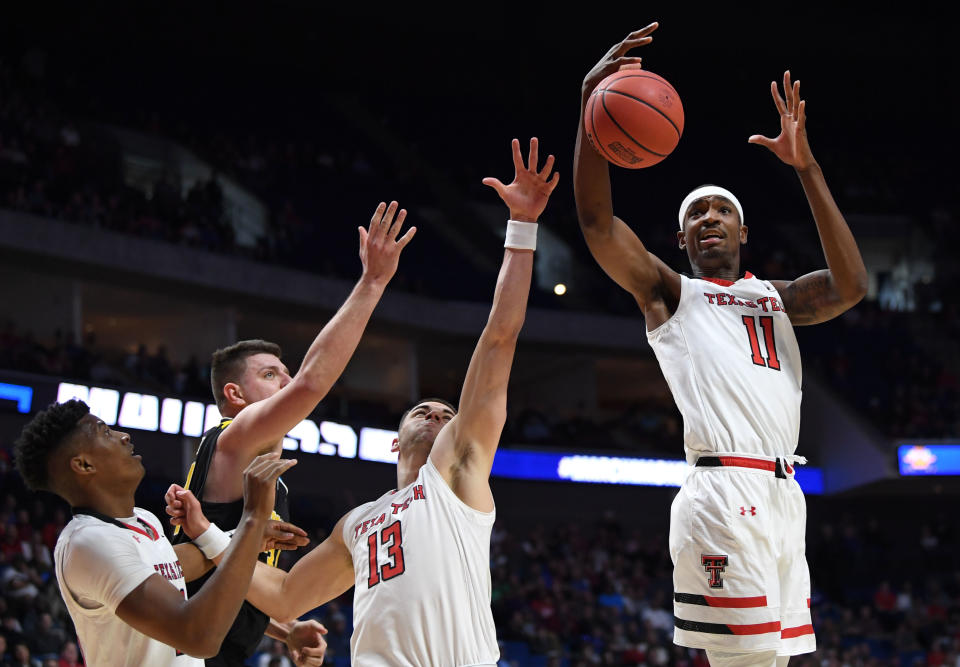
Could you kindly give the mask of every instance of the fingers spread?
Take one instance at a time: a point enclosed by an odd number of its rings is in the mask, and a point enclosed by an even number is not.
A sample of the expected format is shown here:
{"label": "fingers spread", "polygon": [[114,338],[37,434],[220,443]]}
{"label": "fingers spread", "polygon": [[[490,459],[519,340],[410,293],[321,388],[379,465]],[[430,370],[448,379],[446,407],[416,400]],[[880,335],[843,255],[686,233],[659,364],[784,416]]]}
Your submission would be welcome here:
{"label": "fingers spread", "polygon": [[398,205],[396,201],[391,201],[377,225],[371,230],[375,236],[382,239],[386,237],[393,222]]}
{"label": "fingers spread", "polygon": [[774,101],[779,113],[782,115],[786,113],[786,108],[785,103],[780,95],[776,81],[771,82],[771,91]]}
{"label": "fingers spread", "polygon": [[395,221],[391,225],[387,233],[387,239],[395,240],[402,226],[407,214],[406,209],[401,209],[397,215]]}
{"label": "fingers spread", "polygon": [[548,183],[549,192],[553,193],[552,192],[556,187],[559,181],[560,176],[558,172],[553,175],[553,177]]}
{"label": "fingers spread", "polygon": [[372,235],[377,228],[381,221],[387,206],[385,202],[380,202],[372,215],[369,226],[369,231]]}
{"label": "fingers spread", "polygon": [[504,195],[506,187],[499,179],[492,177],[487,177],[482,180],[482,184],[486,185],[493,188],[501,197]]}
{"label": "fingers spread", "polygon": [[397,242],[401,249],[402,249],[412,240],[418,229],[414,226],[408,229],[404,236],[400,238]]}
{"label": "fingers spread", "polygon": [[515,175],[520,173],[524,168],[522,157],[520,150],[519,139],[513,139],[511,143],[513,159],[515,170]]}
{"label": "fingers spread", "polygon": [[538,174],[541,178],[545,179],[549,176],[554,164],[555,160],[555,156],[551,154],[547,159],[542,170]]}
{"label": "fingers spread", "polygon": [[775,143],[773,139],[760,135],[753,135],[748,138],[748,143],[756,144],[768,147],[772,147]]}

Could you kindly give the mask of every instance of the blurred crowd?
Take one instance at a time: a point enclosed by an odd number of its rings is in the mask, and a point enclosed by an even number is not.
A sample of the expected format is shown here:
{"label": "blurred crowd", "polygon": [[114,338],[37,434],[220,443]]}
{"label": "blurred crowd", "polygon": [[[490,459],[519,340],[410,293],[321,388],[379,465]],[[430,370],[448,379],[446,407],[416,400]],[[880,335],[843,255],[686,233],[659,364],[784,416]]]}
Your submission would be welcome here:
{"label": "blurred crowd", "polygon": [[[492,606],[502,652],[501,667],[588,667],[594,665],[647,665],[663,667],[708,667],[704,653],[675,646],[671,641],[673,624],[671,566],[664,533],[625,523],[613,509],[589,524],[570,522],[536,525],[512,522],[507,512],[497,520],[491,543]],[[808,556],[814,584],[812,607],[818,642],[817,653],[792,658],[791,665],[809,667],[960,667],[960,573],[954,555],[960,543],[960,534],[946,513],[927,512],[921,521],[914,520],[925,499],[888,496],[859,504],[832,498],[809,498]],[[82,664],[71,622],[60,597],[53,570],[52,554],[56,539],[69,517],[67,506],[50,495],[28,495],[10,464],[10,448],[0,449],[0,666],[65,667]],[[328,626],[328,664],[349,666],[349,639],[352,628],[352,591],[308,614]],[[266,638],[250,665],[265,667],[290,665],[283,646]],[[326,537],[330,521],[308,516],[293,518],[312,535],[311,547]],[[280,565],[287,570],[308,548],[284,554]],[[141,504],[161,514],[159,490],[156,498]],[[161,489],[166,481],[148,479],[142,488]],[[668,514],[666,500],[650,511]]]}

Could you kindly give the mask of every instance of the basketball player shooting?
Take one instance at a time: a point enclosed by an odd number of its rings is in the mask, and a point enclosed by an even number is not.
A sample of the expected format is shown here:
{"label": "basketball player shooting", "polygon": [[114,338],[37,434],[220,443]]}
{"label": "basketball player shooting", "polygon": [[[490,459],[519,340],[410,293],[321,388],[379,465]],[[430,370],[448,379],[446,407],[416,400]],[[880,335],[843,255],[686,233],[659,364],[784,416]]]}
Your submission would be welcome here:
{"label": "basketball player shooting", "polygon": [[[397,269],[400,254],[416,233],[414,226],[398,239],[407,212],[395,202],[378,204],[367,228],[358,227],[362,276],[341,308],[319,333],[308,350],[298,373],[291,378],[278,345],[261,340],[242,341],[215,352],[211,364],[211,384],[218,408],[224,419],[203,435],[185,485],[200,499],[209,518],[226,529],[235,528],[242,512],[242,472],[256,456],[269,452],[281,453],[283,437],[312,412],[341,375],[356,348],[375,307]],[[218,655],[207,661],[207,667],[241,667],[255,651],[263,634],[285,641],[294,656],[301,656],[302,626],[292,635],[293,625],[277,623],[249,604],[244,604]],[[289,542],[276,547],[303,546],[308,542],[304,532],[285,522],[288,518],[287,486],[279,479],[273,516],[286,531]],[[191,595],[204,584],[205,577],[187,586]],[[276,566],[278,549],[270,552],[268,562]],[[187,537],[178,531],[173,541],[184,542]]]}
{"label": "basketball player shooting", "polygon": [[221,564],[198,594],[187,597],[185,583],[205,573],[211,566],[192,545],[171,546],[158,519],[150,512],[134,506],[134,494],[146,471],[127,433],[114,430],[89,412],[87,404],[73,399],[40,412],[25,426],[15,448],[15,463],[29,489],[52,491],[71,505],[73,516],[58,538],[54,556],[58,586],[76,629],[86,666],[201,667],[200,658],[216,654],[243,601],[243,597],[264,544],[264,533],[273,507],[276,479],[297,461],[280,459],[276,453],[255,458],[243,474],[243,517],[232,541],[226,540],[206,553]]}
{"label": "basketball player shooting", "polygon": [[[488,479],[506,417],[507,386],[518,337],[524,320],[533,267],[537,221],[558,181],[557,173],[550,177],[555,157],[549,156],[538,172],[538,141],[531,139],[528,163],[524,166],[518,140],[512,142],[515,179],[508,186],[491,177],[482,182],[496,190],[510,210],[503,260],[489,318],[471,358],[457,409],[442,399],[422,399],[403,415],[393,449],[398,454],[397,489],[343,516],[327,539],[294,565],[289,573],[259,566],[247,599],[276,619],[291,620],[354,587],[354,631],[351,643],[351,664],[359,666],[465,666],[496,665],[499,652],[490,604],[489,547],[495,507]],[[173,487],[168,493],[168,514],[179,516],[189,534],[206,530],[206,523],[190,493]]]}
{"label": "basketball player shooting", "polygon": [[[866,293],[867,275],[859,250],[812,154],[806,135],[806,106],[788,72],[784,75],[782,96],[775,82],[770,87],[780,118],[781,132],[775,139],[754,134],[748,142],[764,146],[796,171],[810,205],[828,267],[792,280],[762,280],[740,269],[740,246],[748,241],[743,208],[733,193],[716,186],[701,186],[687,195],[679,209],[678,245],[689,257],[693,277],[678,274],[647,250],[632,229],[614,214],[607,162],[584,142],[582,116],[575,150],[574,185],[579,222],[589,249],[604,271],[635,298],[645,318],[649,341],[684,420],[684,449],[692,468],[672,506],[669,544],[674,566],[675,644],[705,649],[713,666],[785,665],[791,656],[816,650],[809,606],[809,574],[804,552],[806,512],[802,491],[794,478],[801,398],[801,363],[793,326],[816,324],[834,318],[855,305]],[[639,67],[641,58],[627,55],[632,49],[650,44],[657,22],[616,43],[583,80],[581,112],[597,82],[623,66]]]}

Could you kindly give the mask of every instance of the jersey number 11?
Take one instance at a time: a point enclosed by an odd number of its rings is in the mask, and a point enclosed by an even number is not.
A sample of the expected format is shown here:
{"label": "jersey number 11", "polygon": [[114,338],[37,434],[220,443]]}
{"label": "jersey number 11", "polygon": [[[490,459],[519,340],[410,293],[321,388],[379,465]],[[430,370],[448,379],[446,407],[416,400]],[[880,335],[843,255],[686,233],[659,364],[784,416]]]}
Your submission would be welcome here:
{"label": "jersey number 11", "polygon": [[758,331],[755,318],[749,315],[744,315],[742,319],[748,333],[752,357],[752,361],[755,365],[767,367],[774,370],[780,371],[780,363],[778,359],[774,334],[774,322],[772,316],[759,316],[760,326],[763,330],[764,346],[766,353],[766,357],[762,356],[758,336]]}

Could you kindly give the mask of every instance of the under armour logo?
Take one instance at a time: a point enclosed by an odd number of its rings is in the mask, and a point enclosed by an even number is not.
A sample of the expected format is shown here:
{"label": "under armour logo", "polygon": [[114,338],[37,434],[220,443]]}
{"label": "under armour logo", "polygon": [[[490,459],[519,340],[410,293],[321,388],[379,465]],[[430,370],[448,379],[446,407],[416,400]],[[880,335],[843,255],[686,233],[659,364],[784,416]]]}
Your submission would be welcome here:
{"label": "under armour logo", "polygon": [[751,516],[756,516],[757,512],[756,511],[756,507],[752,506],[748,508],[741,506],[740,509],[740,515],[745,516],[749,512]]}
{"label": "under armour logo", "polygon": [[723,582],[720,573],[724,571],[728,561],[728,555],[701,555],[701,562],[705,570],[709,575],[708,582],[711,588],[723,588]]}

